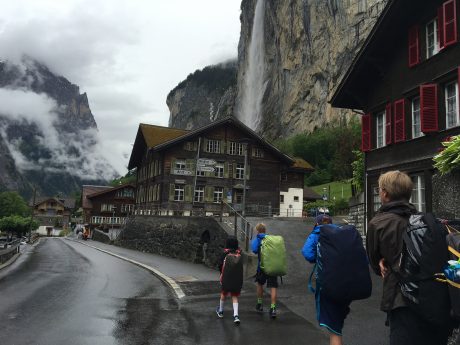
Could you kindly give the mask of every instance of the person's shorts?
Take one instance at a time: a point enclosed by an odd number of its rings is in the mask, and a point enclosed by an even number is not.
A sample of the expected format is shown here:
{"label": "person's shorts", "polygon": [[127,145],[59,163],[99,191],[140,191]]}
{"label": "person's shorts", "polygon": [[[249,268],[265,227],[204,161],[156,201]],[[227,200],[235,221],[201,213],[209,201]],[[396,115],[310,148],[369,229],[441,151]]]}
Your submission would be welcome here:
{"label": "person's shorts", "polygon": [[350,310],[349,306],[351,302],[342,302],[332,301],[328,299],[320,296],[322,295],[317,293],[316,298],[317,321],[318,320],[320,326],[329,329],[327,330],[338,335],[342,335],[342,330],[344,323],[344,321]]}
{"label": "person's shorts", "polygon": [[278,281],[276,276],[269,276],[264,273],[265,272],[259,271],[256,274],[255,278],[255,282],[256,282],[261,285],[267,284],[267,288],[278,288]]}
{"label": "person's shorts", "polygon": [[225,296],[231,295],[229,296],[233,297],[238,297],[240,296],[240,292],[229,292],[222,290],[221,289],[221,293]]}

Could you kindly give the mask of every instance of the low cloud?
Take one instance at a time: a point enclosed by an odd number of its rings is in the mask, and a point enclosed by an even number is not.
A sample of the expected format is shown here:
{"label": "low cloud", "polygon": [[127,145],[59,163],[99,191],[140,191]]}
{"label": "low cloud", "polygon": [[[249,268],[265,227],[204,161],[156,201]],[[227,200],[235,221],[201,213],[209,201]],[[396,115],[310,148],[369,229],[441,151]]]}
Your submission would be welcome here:
{"label": "low cloud", "polygon": [[[40,169],[51,172],[64,171],[84,179],[112,179],[115,174],[114,170],[103,158],[103,152],[100,152],[97,129],[77,130],[73,133],[60,133],[56,128],[60,109],[56,102],[44,94],[40,94],[20,89],[0,89],[0,112],[2,120],[0,124],[0,133],[15,161],[16,166],[20,171]],[[37,129],[27,134],[27,138],[23,135],[9,133],[10,127],[18,125]],[[25,145],[30,150],[36,150],[42,153],[33,159],[29,158],[23,153]]]}

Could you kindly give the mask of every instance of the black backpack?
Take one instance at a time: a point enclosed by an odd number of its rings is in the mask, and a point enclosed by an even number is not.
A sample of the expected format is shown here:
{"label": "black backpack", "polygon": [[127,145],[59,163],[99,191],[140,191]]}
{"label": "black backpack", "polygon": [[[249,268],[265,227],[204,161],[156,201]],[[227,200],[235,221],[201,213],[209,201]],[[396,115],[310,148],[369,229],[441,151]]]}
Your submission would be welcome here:
{"label": "black backpack", "polygon": [[411,308],[427,321],[434,324],[447,324],[450,320],[450,313],[451,307],[448,288],[446,284],[436,280],[436,275],[442,272],[448,261],[448,252],[446,242],[447,231],[444,225],[439,222],[432,214],[424,214],[420,213],[411,215],[409,219],[407,228],[403,235],[403,249],[401,254],[400,271],[400,285],[402,293]]}
{"label": "black backpack", "polygon": [[[370,297],[372,290],[372,285],[367,256],[363,244],[362,237],[353,225],[338,226],[333,224],[320,226],[320,230],[317,253],[317,262],[315,266],[317,281],[317,289],[319,288],[322,295],[327,297],[332,300],[349,302]],[[315,292],[312,286],[311,281],[312,274],[310,278],[309,286],[311,291]]]}
{"label": "black backpack", "polygon": [[221,276],[220,279],[223,291],[228,292],[238,293],[241,291],[243,283],[243,260],[241,255],[239,251],[234,252],[229,252],[226,256],[223,263]]}

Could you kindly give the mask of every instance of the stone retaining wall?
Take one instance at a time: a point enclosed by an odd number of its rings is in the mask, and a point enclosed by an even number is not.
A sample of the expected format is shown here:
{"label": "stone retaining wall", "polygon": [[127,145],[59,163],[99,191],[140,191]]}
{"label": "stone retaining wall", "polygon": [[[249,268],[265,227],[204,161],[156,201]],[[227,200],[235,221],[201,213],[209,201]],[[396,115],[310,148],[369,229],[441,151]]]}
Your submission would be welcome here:
{"label": "stone retaining wall", "polygon": [[448,219],[460,219],[460,169],[443,176],[439,174],[433,175],[432,184],[433,196],[432,194],[433,213],[438,217]]}
{"label": "stone retaining wall", "polygon": [[128,222],[118,237],[114,244],[127,248],[166,256],[197,263],[203,262],[206,266],[217,268],[219,259],[223,251],[226,239],[228,235],[220,226],[214,218],[205,217],[139,216],[136,216]]}

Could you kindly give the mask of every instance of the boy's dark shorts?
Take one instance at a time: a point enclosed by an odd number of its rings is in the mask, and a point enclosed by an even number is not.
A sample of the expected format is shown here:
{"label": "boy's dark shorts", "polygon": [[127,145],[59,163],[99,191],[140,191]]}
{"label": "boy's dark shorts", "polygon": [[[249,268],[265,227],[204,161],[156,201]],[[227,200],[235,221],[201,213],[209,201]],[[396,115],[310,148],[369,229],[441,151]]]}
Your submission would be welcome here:
{"label": "boy's dark shorts", "polygon": [[263,272],[262,271],[258,271],[255,276],[255,282],[256,282],[261,285],[265,285],[263,284],[267,283],[267,288],[278,288],[278,284],[277,277],[275,276],[269,276],[267,275]]}
{"label": "boy's dark shorts", "polygon": [[349,305],[350,307],[351,302],[342,302],[333,301],[327,298],[324,298],[321,294],[317,294],[316,298],[317,318],[320,326],[327,328],[331,332],[342,336],[342,330],[344,323],[344,321],[350,310]]}

